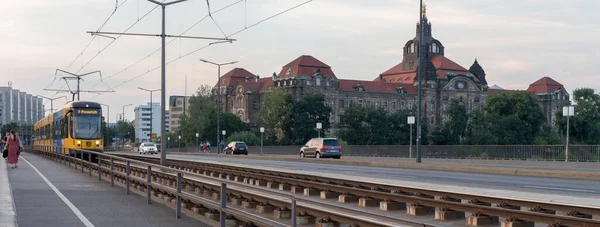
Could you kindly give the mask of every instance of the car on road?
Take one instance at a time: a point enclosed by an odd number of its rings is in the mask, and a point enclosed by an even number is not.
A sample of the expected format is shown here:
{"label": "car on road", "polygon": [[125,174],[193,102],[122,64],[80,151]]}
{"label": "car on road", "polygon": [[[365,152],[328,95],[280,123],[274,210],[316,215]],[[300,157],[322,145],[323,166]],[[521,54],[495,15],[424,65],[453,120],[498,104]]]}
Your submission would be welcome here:
{"label": "car on road", "polygon": [[140,154],[154,154],[158,153],[158,148],[157,148],[155,143],[149,142],[143,142],[145,143],[141,143],[138,150]]}
{"label": "car on road", "polygon": [[245,142],[241,141],[232,141],[234,142],[230,142],[223,150],[224,154],[239,154],[248,155],[248,147]]}
{"label": "car on road", "polygon": [[304,158],[306,157],[325,158],[329,158],[340,159],[342,155],[342,146],[337,138],[313,138],[306,143],[300,150],[300,157]]}

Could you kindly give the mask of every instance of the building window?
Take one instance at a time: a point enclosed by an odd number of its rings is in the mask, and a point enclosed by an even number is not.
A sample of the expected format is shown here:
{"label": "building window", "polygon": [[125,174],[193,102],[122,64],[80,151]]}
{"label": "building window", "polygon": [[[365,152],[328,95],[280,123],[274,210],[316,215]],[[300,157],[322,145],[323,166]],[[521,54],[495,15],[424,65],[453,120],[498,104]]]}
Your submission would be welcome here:
{"label": "building window", "polygon": [[310,86],[311,84],[309,80],[307,80],[306,83],[307,86]]}
{"label": "building window", "polygon": [[339,100],[339,106],[340,108],[344,108],[345,106],[344,100]]}
{"label": "building window", "polygon": [[258,104],[257,106],[257,102],[258,101],[254,100],[252,106],[253,109],[257,109],[257,108]]}
{"label": "building window", "polygon": [[355,105],[354,104],[354,100],[349,100],[349,106]]}
{"label": "building window", "polygon": [[437,43],[432,43],[430,46],[430,52],[433,53],[439,53],[439,45],[438,47]]}
{"label": "building window", "polygon": [[330,82],[328,81],[326,81],[326,86],[330,86]]}
{"label": "building window", "polygon": [[291,68],[288,68],[286,72],[286,75],[289,75],[291,72]]}
{"label": "building window", "polygon": [[320,78],[316,78],[316,83],[315,84],[316,86],[320,86],[321,84]]}
{"label": "building window", "polygon": [[287,81],[284,81],[283,84],[283,86],[287,86]]}
{"label": "building window", "polygon": [[392,110],[395,111],[396,109],[396,102],[392,102]]}
{"label": "building window", "polygon": [[410,45],[409,43],[408,49],[408,53],[415,53],[415,43],[411,43]]}
{"label": "building window", "polygon": [[388,109],[388,102],[384,102],[384,107],[387,111]]}

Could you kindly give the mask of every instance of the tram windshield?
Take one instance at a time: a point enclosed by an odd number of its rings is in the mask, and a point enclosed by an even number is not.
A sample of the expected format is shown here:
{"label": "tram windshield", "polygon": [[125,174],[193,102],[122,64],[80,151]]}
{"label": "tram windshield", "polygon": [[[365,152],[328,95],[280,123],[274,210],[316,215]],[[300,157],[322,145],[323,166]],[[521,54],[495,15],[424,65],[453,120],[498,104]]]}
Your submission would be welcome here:
{"label": "tram windshield", "polygon": [[101,139],[101,119],[99,115],[79,115],[74,118],[74,130],[73,134],[76,139]]}

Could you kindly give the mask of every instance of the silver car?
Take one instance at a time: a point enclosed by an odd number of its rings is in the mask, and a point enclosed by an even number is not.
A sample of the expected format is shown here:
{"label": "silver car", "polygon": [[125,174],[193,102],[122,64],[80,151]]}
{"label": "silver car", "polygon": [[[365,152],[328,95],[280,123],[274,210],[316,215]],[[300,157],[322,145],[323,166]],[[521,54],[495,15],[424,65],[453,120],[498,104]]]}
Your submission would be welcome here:
{"label": "silver car", "polygon": [[141,154],[156,154],[158,151],[158,149],[154,143],[150,142],[145,142],[141,144],[140,143],[139,152]]}

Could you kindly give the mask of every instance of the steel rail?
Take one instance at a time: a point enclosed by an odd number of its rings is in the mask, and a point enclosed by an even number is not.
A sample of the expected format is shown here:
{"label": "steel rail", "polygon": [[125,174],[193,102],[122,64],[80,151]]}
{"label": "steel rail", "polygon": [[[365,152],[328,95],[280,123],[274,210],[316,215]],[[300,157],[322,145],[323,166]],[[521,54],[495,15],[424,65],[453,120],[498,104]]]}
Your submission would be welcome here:
{"label": "steel rail", "polygon": [[[429,223],[416,222],[404,220],[397,218],[391,218],[376,214],[367,215],[362,211],[358,211],[339,206],[334,206],[320,202],[315,202],[314,200],[299,198],[295,198],[299,202],[296,209],[311,214],[326,214],[332,221],[344,223],[353,223],[362,226],[370,226],[376,224],[380,226],[396,226],[399,224],[423,226],[436,226]],[[227,189],[230,194],[255,201],[263,202],[280,207],[287,206],[287,199],[291,197],[289,194],[283,193],[277,190],[270,190],[262,187],[234,182],[234,186]],[[201,174],[199,178],[183,178],[186,180],[191,181],[194,185],[201,184],[205,187],[210,187],[214,191],[218,191],[218,182],[212,182],[216,179]],[[163,176],[173,179],[175,175],[172,173],[166,173],[162,172]],[[357,219],[355,215],[361,215],[364,217],[370,217],[369,221]],[[134,167],[136,171],[143,172],[146,170],[141,167]],[[330,208],[328,210],[312,208],[314,206]],[[143,184],[143,178],[139,178],[139,182]],[[124,163],[118,163],[118,165],[125,166]],[[249,187],[252,191],[247,191]]]}
{"label": "steel rail", "polygon": [[[397,217],[395,218],[386,217],[379,214],[366,214],[363,212],[337,206],[333,206],[321,202],[308,199],[300,198],[278,191],[265,188],[222,179],[217,179],[203,175],[150,163],[144,161],[91,151],[75,149],[71,149],[71,151],[81,155],[82,159],[66,156],[57,153],[39,152],[43,155],[47,155],[58,160],[69,160],[69,166],[71,161],[81,166],[82,171],[86,165],[90,174],[94,170],[100,174],[116,174],[118,178],[125,178],[128,186],[132,183],[142,185],[148,184],[149,188],[181,196],[188,201],[194,201],[208,208],[233,215],[236,219],[248,222],[257,223],[261,223],[260,226],[281,226],[281,223],[275,222],[256,215],[252,215],[247,212],[240,209],[232,208],[222,208],[215,202],[195,195],[187,192],[178,193],[176,189],[153,182],[148,182],[146,178],[135,176],[141,172],[142,174],[149,169],[143,166],[151,167],[155,167],[151,176],[157,175],[158,176],[173,178],[175,174],[180,175],[185,175],[191,177],[183,177],[183,182],[179,186],[183,183],[195,185],[199,184],[210,185],[213,189],[217,187],[216,183],[225,183],[234,186],[227,188],[231,195],[238,195],[245,198],[253,198],[282,206],[286,206],[294,201],[298,201],[297,211],[303,211],[312,214],[318,214],[325,215],[332,218],[329,220],[344,223],[353,223],[362,226],[370,226],[374,225],[387,226],[396,226],[399,224],[406,224],[422,226],[435,226],[417,222],[404,220]],[[83,161],[83,153],[98,155],[101,159],[101,163],[95,164],[91,163],[91,158],[87,161]],[[329,207],[329,210],[319,209],[312,208],[315,206]],[[273,195],[280,197],[278,202],[274,202]],[[248,187],[255,192],[256,193],[248,193]],[[119,160],[119,162],[114,162],[114,160]],[[289,199],[293,200],[288,202]]]}
{"label": "steel rail", "polygon": [[[478,202],[483,202],[535,208],[536,207],[560,211],[596,215],[600,214],[600,208],[581,205],[570,205],[539,201],[530,201],[482,195],[472,195],[461,193],[439,191],[392,185],[386,185],[321,177],[303,174],[293,174],[285,172],[269,171],[254,168],[240,167],[171,159],[170,164],[174,166],[179,165],[197,169],[210,168],[209,171],[213,171],[254,178],[312,187],[326,189],[338,192],[374,198],[382,200],[390,200],[423,205],[432,207],[445,208],[473,213],[477,212],[492,216],[515,217],[521,220],[534,221],[546,223],[560,223],[564,225],[583,226],[600,226],[600,221],[572,216],[562,216],[540,212],[524,211],[478,204]],[[435,197],[466,200],[474,202],[474,204],[466,204],[457,202],[434,199]],[[153,161],[153,158],[128,155],[125,156]],[[266,172],[270,174],[262,174]]]}

